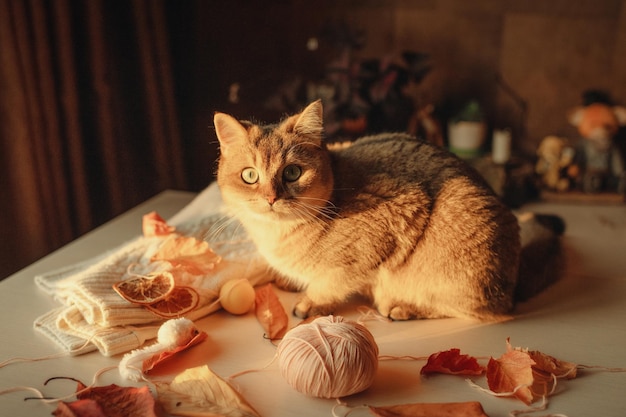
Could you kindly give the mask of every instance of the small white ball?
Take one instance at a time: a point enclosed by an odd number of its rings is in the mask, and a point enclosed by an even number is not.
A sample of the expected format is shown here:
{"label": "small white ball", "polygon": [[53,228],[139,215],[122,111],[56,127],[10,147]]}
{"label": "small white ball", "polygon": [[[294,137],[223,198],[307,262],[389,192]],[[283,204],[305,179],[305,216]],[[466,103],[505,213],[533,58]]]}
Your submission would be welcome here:
{"label": "small white ball", "polygon": [[183,346],[189,342],[194,336],[198,334],[198,331],[193,322],[186,318],[178,318],[169,320],[163,323],[159,329],[157,335],[157,340],[159,344],[171,347]]}
{"label": "small white ball", "polygon": [[219,298],[222,306],[225,310],[232,314],[239,315],[247,313],[253,306],[255,298],[255,292],[253,287],[247,279],[233,279],[225,282],[220,289],[220,294]]}

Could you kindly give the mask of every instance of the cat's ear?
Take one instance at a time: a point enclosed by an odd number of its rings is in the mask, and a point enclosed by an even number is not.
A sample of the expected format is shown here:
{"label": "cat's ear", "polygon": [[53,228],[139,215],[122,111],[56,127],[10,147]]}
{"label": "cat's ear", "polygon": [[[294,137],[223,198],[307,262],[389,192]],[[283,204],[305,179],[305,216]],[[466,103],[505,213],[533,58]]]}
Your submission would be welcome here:
{"label": "cat's ear", "polygon": [[323,109],[321,100],[317,100],[306,107],[297,117],[294,127],[294,132],[299,135],[303,135],[309,137],[318,138],[321,143],[323,130]]}
{"label": "cat's ear", "polygon": [[228,152],[228,148],[235,144],[240,143],[247,140],[248,135],[246,130],[241,123],[231,116],[226,114],[217,112],[214,116],[214,124],[217,136],[220,143],[220,150],[222,154],[226,154]]}

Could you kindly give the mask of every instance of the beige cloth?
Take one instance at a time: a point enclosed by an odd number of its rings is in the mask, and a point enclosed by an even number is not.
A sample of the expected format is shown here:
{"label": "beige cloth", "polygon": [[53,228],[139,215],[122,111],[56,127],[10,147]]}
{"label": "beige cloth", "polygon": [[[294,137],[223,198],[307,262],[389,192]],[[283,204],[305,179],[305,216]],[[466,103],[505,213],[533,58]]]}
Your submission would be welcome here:
{"label": "beige cloth", "polygon": [[[126,352],[141,346],[145,341],[154,338],[163,320],[146,309],[123,299],[112,288],[113,284],[134,274],[143,274],[156,270],[167,270],[168,262],[151,262],[151,257],[167,237],[145,237],[141,236],[108,253],[88,261],[35,277],[36,284],[63,305],[34,320],[34,326],[70,354],[81,354],[98,349],[103,355],[110,356]],[[175,226],[177,233],[206,240],[210,246],[222,259],[210,272],[203,276],[190,277],[185,284],[194,287],[200,295],[200,302],[197,308],[184,316],[194,320],[216,311],[220,307],[217,295],[222,282],[231,278],[248,278],[254,286],[269,280],[267,265],[262,259],[240,225],[222,211],[220,194],[216,184],[212,184],[170,220],[168,224]]]}

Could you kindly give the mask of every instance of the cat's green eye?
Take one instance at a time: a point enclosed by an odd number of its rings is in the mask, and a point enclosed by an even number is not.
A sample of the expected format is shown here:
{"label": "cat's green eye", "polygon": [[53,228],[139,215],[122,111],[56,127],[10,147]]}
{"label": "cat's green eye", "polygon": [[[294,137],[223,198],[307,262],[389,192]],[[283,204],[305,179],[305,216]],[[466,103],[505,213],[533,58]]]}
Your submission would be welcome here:
{"label": "cat's green eye", "polygon": [[259,178],[259,175],[255,168],[246,168],[241,172],[241,177],[244,182],[248,184],[253,184],[257,182]]}
{"label": "cat's green eye", "polygon": [[287,181],[291,182],[295,181],[300,177],[302,173],[302,168],[297,165],[287,165],[283,171],[283,178]]}

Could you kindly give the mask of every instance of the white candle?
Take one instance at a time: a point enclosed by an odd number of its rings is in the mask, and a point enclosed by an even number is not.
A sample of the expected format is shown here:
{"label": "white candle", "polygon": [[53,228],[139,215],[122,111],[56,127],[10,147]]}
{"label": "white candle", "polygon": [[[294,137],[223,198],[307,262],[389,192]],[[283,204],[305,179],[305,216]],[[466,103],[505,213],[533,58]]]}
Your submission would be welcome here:
{"label": "white candle", "polygon": [[511,154],[511,132],[508,130],[494,130],[493,134],[492,143],[492,158],[493,162],[499,164],[503,164],[507,162],[510,158]]}

